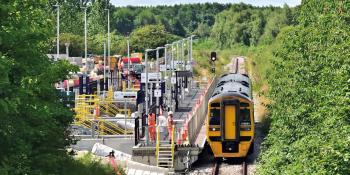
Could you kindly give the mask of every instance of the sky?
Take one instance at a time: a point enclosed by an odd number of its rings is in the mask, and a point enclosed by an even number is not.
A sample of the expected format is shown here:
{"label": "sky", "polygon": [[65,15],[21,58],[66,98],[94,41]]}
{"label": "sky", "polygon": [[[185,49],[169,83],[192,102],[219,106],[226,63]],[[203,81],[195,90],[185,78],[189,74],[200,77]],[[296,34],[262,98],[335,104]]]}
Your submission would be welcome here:
{"label": "sky", "polygon": [[287,4],[291,7],[293,7],[300,4],[302,0],[111,0],[111,3],[116,6],[125,6],[129,5],[138,6],[146,6],[167,5],[183,4],[196,3],[214,2],[223,3],[238,3],[242,2],[247,4],[251,4],[255,6],[270,6],[268,5],[277,6],[282,6],[286,3]]}

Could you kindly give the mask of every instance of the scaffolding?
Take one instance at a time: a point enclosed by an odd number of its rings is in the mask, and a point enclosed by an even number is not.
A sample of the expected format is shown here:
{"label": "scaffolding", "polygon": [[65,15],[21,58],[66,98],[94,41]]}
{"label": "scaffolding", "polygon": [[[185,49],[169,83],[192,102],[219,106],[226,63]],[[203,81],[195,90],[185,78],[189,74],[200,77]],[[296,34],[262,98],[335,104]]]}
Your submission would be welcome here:
{"label": "scaffolding", "polygon": [[[132,134],[132,131],[128,130],[127,131],[116,124],[101,117],[100,116],[100,111],[101,107],[100,103],[101,101],[98,95],[91,95],[83,94],[81,95],[77,95],[75,99],[75,109],[74,109],[76,114],[75,119],[75,124],[82,126],[86,128],[90,129],[100,135],[115,135],[128,134]],[[116,110],[111,107],[111,105],[108,105],[107,110],[109,111]],[[107,102],[108,100],[108,95],[107,97]]]}

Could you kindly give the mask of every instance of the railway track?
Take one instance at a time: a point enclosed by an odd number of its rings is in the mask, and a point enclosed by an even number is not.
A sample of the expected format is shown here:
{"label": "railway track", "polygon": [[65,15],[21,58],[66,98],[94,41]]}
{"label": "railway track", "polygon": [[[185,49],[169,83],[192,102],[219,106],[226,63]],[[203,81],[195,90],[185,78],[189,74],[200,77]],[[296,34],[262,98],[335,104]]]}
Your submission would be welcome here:
{"label": "railway track", "polygon": [[[241,162],[239,164],[235,165],[230,165],[230,163],[226,163],[224,162],[220,159],[217,160],[216,159],[213,165],[211,175],[228,174],[228,173],[233,174],[248,175],[248,170],[247,165],[248,167],[247,161],[244,159],[240,160]],[[222,172],[221,173],[220,168],[222,165],[225,165],[227,170],[229,170],[229,172]]]}

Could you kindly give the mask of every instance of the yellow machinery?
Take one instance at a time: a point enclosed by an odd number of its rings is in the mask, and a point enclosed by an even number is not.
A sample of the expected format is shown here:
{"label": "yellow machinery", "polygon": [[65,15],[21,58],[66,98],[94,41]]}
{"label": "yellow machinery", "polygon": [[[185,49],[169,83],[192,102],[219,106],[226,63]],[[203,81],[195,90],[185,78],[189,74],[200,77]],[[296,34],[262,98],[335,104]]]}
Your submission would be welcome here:
{"label": "yellow machinery", "polygon": [[246,157],[248,153],[253,152],[254,126],[254,117],[253,102],[251,90],[251,82],[248,76],[241,74],[232,73],[230,74],[226,74],[220,77],[218,82],[208,103],[208,111],[206,128],[207,132],[207,141],[215,157],[222,157],[226,158],[237,157]]}
{"label": "yellow machinery", "polygon": [[[98,96],[96,95],[91,95],[81,94],[83,95],[78,95],[75,100],[75,113],[76,111],[75,123],[83,126],[87,128],[94,128],[97,133],[101,135],[116,135],[123,134],[125,133],[124,129],[121,128],[117,125],[111,122],[101,118],[99,115],[100,104],[100,100]],[[132,131],[127,131],[128,134],[132,133]]]}
{"label": "yellow machinery", "polygon": [[131,110],[129,109],[123,109],[119,108],[114,104],[113,95],[113,88],[110,87],[107,93],[107,95],[105,99],[101,99],[99,105],[100,103],[100,111],[105,114],[112,116],[115,116],[117,114],[124,114],[126,113],[130,118],[131,114]]}

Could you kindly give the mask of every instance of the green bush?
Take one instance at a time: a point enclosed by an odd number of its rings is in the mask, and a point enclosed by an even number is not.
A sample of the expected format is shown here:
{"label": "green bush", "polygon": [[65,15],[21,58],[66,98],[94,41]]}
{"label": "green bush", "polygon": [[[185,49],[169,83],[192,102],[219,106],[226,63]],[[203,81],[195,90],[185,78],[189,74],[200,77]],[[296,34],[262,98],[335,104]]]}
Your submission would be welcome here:
{"label": "green bush", "polygon": [[258,173],[263,175],[280,174],[350,174],[350,123],[349,118],[350,110],[349,99],[350,61],[350,27],[349,23],[350,15],[350,3],[343,1],[321,1],[311,0],[302,2],[299,19],[299,25],[285,29],[278,37],[279,46],[276,50],[274,65],[268,79],[270,86],[270,98],[272,102],[270,109],[271,126],[262,151]]}

